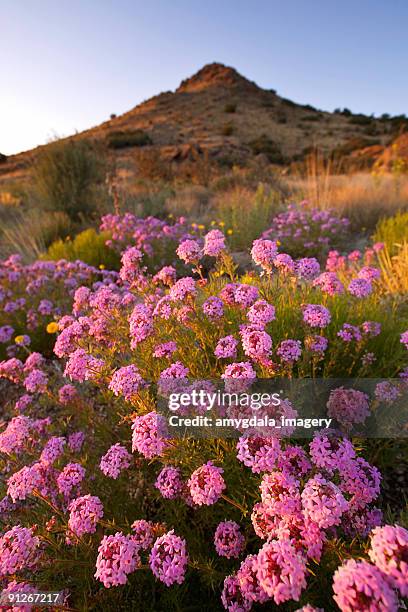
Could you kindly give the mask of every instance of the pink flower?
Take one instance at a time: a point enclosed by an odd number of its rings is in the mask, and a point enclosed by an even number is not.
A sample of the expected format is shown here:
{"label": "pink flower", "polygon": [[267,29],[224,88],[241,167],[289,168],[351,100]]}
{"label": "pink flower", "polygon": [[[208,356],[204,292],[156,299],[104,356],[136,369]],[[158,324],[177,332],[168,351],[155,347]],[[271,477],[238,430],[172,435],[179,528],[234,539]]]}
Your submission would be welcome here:
{"label": "pink flower", "polygon": [[334,435],[329,435],[317,434],[310,444],[310,455],[313,462],[317,467],[322,468],[331,473],[346,466],[349,462],[355,458],[355,451],[351,442],[345,438],[340,438]]}
{"label": "pink flower", "polygon": [[223,315],[224,309],[222,300],[214,296],[210,296],[202,305],[202,309],[204,314],[211,320],[215,320],[221,318]]}
{"label": "pink flower", "polygon": [[281,273],[288,274],[294,273],[295,269],[295,263],[290,255],[284,253],[280,253],[282,254],[277,254],[273,261],[274,266],[278,269]]}
{"label": "pink flower", "polygon": [[133,522],[131,526],[133,532],[132,537],[138,548],[142,550],[147,550],[153,544],[154,540],[154,529],[155,525],[151,522],[143,519],[140,519]]}
{"label": "pink flower", "polygon": [[135,349],[139,343],[143,342],[147,338],[153,333],[153,319],[151,309],[147,306],[143,304],[136,304],[129,318],[129,329],[132,340],[130,348]]}
{"label": "pink flower", "polygon": [[189,239],[181,241],[176,251],[178,257],[182,260],[187,264],[197,264],[201,258],[203,254],[202,249],[198,242],[194,240]]}
{"label": "pink flower", "polygon": [[362,457],[351,460],[341,468],[341,476],[340,489],[351,496],[349,503],[351,510],[356,510],[364,508],[368,504],[375,500],[379,494],[380,490],[381,475],[379,471],[376,467],[371,465]]}
{"label": "pink flower", "polygon": [[267,437],[244,435],[239,438],[237,445],[237,457],[239,461],[243,462],[245,466],[250,467],[254,473],[258,473],[274,469],[277,460],[280,455],[281,451],[279,440],[273,437]]}
{"label": "pink flower", "polygon": [[0,578],[14,574],[19,571],[33,567],[38,557],[38,550],[40,543],[39,538],[33,535],[32,529],[16,525],[6,532],[0,537]]}
{"label": "pink flower", "polygon": [[387,577],[388,580],[394,588],[398,589],[403,597],[408,597],[408,531],[399,525],[386,525],[383,527],[377,527],[372,531],[371,538],[371,545],[368,553],[371,560]]}
{"label": "pink flower", "polygon": [[168,587],[175,583],[182,584],[185,578],[185,574],[187,567],[187,563],[188,559],[186,549],[186,543],[184,539],[178,536],[171,530],[156,540],[150,553],[149,562],[153,574]]}
{"label": "pink flower", "polygon": [[341,329],[336,335],[341,338],[345,342],[351,342],[354,340],[357,342],[361,341],[362,337],[359,327],[353,325],[348,323],[344,323]]}
{"label": "pink flower", "polygon": [[54,436],[49,439],[45,445],[43,450],[40,456],[40,461],[46,465],[52,465],[62,454],[67,440],[63,437],[56,437]]}
{"label": "pink flower", "polygon": [[300,511],[301,505],[300,501],[299,482],[292,477],[276,471],[263,475],[260,487],[262,502],[270,507],[273,513],[281,516],[294,514]]}
{"label": "pink flower", "polygon": [[167,446],[167,440],[164,438],[166,422],[163,416],[153,411],[147,414],[135,417],[132,426],[132,451],[135,452],[136,450],[148,459],[153,457],[162,455]]}
{"label": "pink flower", "polygon": [[122,265],[120,272],[120,278],[124,281],[131,283],[135,281],[137,277],[140,273],[140,263],[143,256],[142,252],[138,248],[134,247],[129,247],[122,255],[121,261]]}
{"label": "pink flower", "polygon": [[254,286],[247,284],[237,284],[235,288],[234,295],[235,303],[239,305],[244,308],[252,306],[258,298],[259,292],[258,288]]}
{"label": "pink flower", "polygon": [[301,348],[301,342],[297,340],[288,339],[281,342],[277,350],[277,354],[281,359],[282,361],[293,364],[296,360],[297,362],[301,356],[302,351]]}
{"label": "pink flower", "polygon": [[364,393],[355,389],[346,389],[343,387],[338,387],[330,392],[328,403],[327,401],[328,416],[336,420],[341,424],[349,428],[358,423],[363,423],[370,414],[369,397]]}
{"label": "pink flower", "polygon": [[251,253],[252,258],[255,263],[263,268],[266,272],[270,273],[272,269],[273,265],[273,261],[277,255],[278,251],[277,244],[278,243],[268,240],[259,239],[254,241],[252,246]]}
{"label": "pink flower", "polygon": [[27,376],[24,381],[24,385],[27,391],[31,393],[42,393],[46,391],[47,386],[48,382],[48,378],[46,374],[41,370],[37,369],[32,369]]}
{"label": "pink flower", "polygon": [[325,352],[328,346],[328,340],[324,337],[319,335],[310,336],[305,338],[305,345],[307,349],[314,353],[317,353],[321,355]]}
{"label": "pink flower", "polygon": [[308,304],[303,311],[303,321],[311,327],[318,327],[322,328],[327,326],[331,320],[331,315],[328,309],[321,305],[312,304]]}
{"label": "pink flower", "polygon": [[126,401],[131,401],[145,384],[145,382],[139,372],[138,368],[133,364],[120,368],[114,373],[109,384],[109,389],[117,396],[122,395]]}
{"label": "pink flower", "polygon": [[395,593],[389,585],[385,577],[378,568],[365,561],[357,561],[350,559],[341,566],[334,572],[333,581],[334,599],[342,612],[396,612],[398,609],[398,603]]}
{"label": "pink flower", "polygon": [[370,281],[363,278],[354,278],[349,284],[348,288],[348,292],[352,295],[360,299],[366,297],[371,294],[372,290],[372,285]]}
{"label": "pink flower", "polygon": [[257,555],[248,555],[241,564],[239,569],[236,574],[236,579],[243,597],[250,602],[255,602],[264,603],[270,598],[260,585],[257,576]]}
{"label": "pink flower", "polygon": [[318,474],[307,481],[301,495],[303,510],[305,517],[317,524],[320,528],[325,529],[334,525],[339,525],[342,515],[348,508],[348,504],[338,487],[334,484],[324,478],[321,474]]}
{"label": "pink flower", "polygon": [[177,346],[176,342],[170,341],[168,342],[157,345],[153,353],[153,357],[160,358],[169,357],[177,350]]}
{"label": "pink flower", "polygon": [[225,235],[219,230],[215,229],[210,231],[205,235],[204,240],[204,254],[209,256],[216,257],[225,249]]}
{"label": "pink flower", "polygon": [[67,405],[71,403],[78,397],[78,393],[76,387],[70,384],[66,384],[59,389],[58,396],[60,403],[64,405]]}
{"label": "pink flower", "polygon": [[381,275],[381,271],[377,268],[366,266],[365,265],[358,273],[358,278],[363,279],[370,282],[379,279]]}
{"label": "pink flower", "polygon": [[308,458],[307,454],[302,447],[298,446],[288,446],[279,453],[277,460],[277,466],[285,476],[289,476],[293,477],[297,480],[299,480],[308,473],[312,466]]}
{"label": "pink flower", "polygon": [[320,265],[316,258],[313,257],[309,258],[302,258],[296,261],[295,266],[295,271],[298,277],[302,279],[309,280],[313,280],[320,272]]}
{"label": "pink flower", "polygon": [[270,304],[266,301],[262,299],[256,301],[250,308],[247,313],[247,316],[250,322],[254,325],[258,325],[263,327],[275,319],[275,310],[274,306]]}
{"label": "pink flower", "polygon": [[219,523],[216,529],[214,537],[214,544],[218,555],[228,558],[235,558],[239,557],[243,550],[245,543],[245,539],[241,533],[239,525],[233,521],[224,521]]}
{"label": "pink flower", "polygon": [[184,487],[184,483],[179,469],[171,466],[165,466],[159,474],[155,483],[155,487],[159,490],[162,496],[167,499],[174,499],[180,496]]}
{"label": "pink flower", "polygon": [[272,348],[272,339],[269,334],[262,330],[255,330],[251,329],[245,329],[241,332],[243,349],[246,355],[257,361],[266,360],[270,355]]}
{"label": "pink flower", "polygon": [[72,490],[76,492],[74,493],[78,496],[80,484],[85,476],[85,470],[80,464],[76,463],[69,463],[63,468],[62,472],[58,475],[57,482],[58,491],[62,494],[68,499],[72,494]]}
{"label": "pink flower", "polygon": [[105,455],[101,457],[100,464],[100,469],[105,475],[115,479],[117,479],[121,472],[126,469],[131,465],[132,457],[125,447],[118,443],[110,447]]}
{"label": "pink flower", "polygon": [[344,287],[342,283],[338,277],[334,272],[322,272],[313,282],[313,287],[317,287],[324,293],[326,293],[331,296],[339,295],[344,293]]}
{"label": "pink flower", "polygon": [[224,469],[214,466],[210,460],[207,464],[203,465],[195,470],[191,475],[187,484],[194,504],[199,505],[211,505],[217,502],[226,486],[223,478],[221,475]]}
{"label": "pink flower", "polygon": [[246,598],[241,590],[239,581],[236,576],[230,575],[225,578],[221,597],[221,601],[224,609],[230,612],[248,612],[252,607],[252,602]]}
{"label": "pink flower", "polygon": [[70,514],[68,522],[69,528],[78,538],[87,533],[95,533],[98,520],[102,518],[104,513],[102,503],[97,496],[91,496],[90,494],[77,498],[70,503],[69,508]]}
{"label": "pink flower", "polygon": [[193,278],[189,277],[184,277],[177,281],[171,288],[169,292],[169,296],[171,301],[183,301],[189,296],[195,296],[197,292],[196,284]]}
{"label": "pink flower", "polygon": [[137,546],[131,536],[125,536],[122,532],[118,532],[114,535],[104,536],[98,548],[98,556],[96,562],[96,571],[94,576],[101,581],[106,588],[113,586],[123,585],[127,583],[127,576],[136,569],[140,563],[140,559]]}
{"label": "pink flower", "polygon": [[293,599],[298,602],[302,591],[306,586],[306,566],[304,557],[296,551],[291,542],[287,540],[279,541],[271,540],[265,544],[259,551],[257,561],[257,575],[259,583],[269,597],[273,598],[277,605]]}
{"label": "pink flower", "polygon": [[235,358],[237,354],[237,350],[238,342],[231,334],[219,340],[213,354],[219,359],[222,358]]}

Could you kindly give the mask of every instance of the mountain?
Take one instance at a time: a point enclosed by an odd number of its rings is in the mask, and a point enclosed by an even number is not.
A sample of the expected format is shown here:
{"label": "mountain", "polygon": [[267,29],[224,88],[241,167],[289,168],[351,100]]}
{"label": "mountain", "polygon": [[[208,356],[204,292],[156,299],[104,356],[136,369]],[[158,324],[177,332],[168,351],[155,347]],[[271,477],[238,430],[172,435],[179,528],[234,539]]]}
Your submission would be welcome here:
{"label": "mountain", "polygon": [[[258,155],[271,163],[285,166],[301,162],[313,148],[346,161],[348,166],[355,169],[369,167],[376,161],[386,164],[396,147],[387,149],[401,133],[408,128],[408,121],[405,116],[376,118],[339,109],[333,113],[296,103],[280,96],[272,89],[264,89],[241,75],[233,68],[216,62],[205,66],[194,75],[182,81],[177,90],[162,93],[142,103],[120,116],[112,115],[108,121],[75,135],[73,139],[88,139],[99,143],[104,154],[119,167],[126,167],[131,175],[138,173],[138,161],[143,155],[154,154],[175,165],[205,157],[223,166],[247,163]],[[26,175],[42,146],[32,150],[0,160],[0,182]]]}

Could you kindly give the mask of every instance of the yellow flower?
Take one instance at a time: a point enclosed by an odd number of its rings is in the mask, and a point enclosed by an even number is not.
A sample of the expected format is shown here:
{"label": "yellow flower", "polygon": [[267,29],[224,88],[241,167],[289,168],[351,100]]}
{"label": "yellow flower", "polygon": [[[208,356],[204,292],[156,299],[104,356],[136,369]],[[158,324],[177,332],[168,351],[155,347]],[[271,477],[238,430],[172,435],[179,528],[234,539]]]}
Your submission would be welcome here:
{"label": "yellow flower", "polygon": [[276,242],[277,246],[280,246],[281,244],[281,243],[278,239]]}
{"label": "yellow flower", "polygon": [[233,230],[232,229],[228,229],[227,231],[227,235],[232,235],[233,234]]}
{"label": "yellow flower", "polygon": [[225,226],[225,222],[224,221],[220,221],[219,224],[220,227],[224,227]]}
{"label": "yellow flower", "polygon": [[216,223],[215,219],[214,221],[213,219],[210,224],[212,225],[210,226],[214,226]]}
{"label": "yellow flower", "polygon": [[58,330],[58,324],[55,322],[51,322],[47,325],[46,329],[47,333],[52,334],[56,333]]}
{"label": "yellow flower", "polygon": [[199,227],[197,228],[201,230],[205,229],[205,225],[201,224],[200,224],[196,227]]}
{"label": "yellow flower", "polygon": [[104,270],[105,269],[105,265],[104,264],[100,264],[99,267],[100,270]]}
{"label": "yellow flower", "polygon": [[23,335],[19,335],[15,337],[15,344],[19,344],[23,343],[24,339],[24,336]]}

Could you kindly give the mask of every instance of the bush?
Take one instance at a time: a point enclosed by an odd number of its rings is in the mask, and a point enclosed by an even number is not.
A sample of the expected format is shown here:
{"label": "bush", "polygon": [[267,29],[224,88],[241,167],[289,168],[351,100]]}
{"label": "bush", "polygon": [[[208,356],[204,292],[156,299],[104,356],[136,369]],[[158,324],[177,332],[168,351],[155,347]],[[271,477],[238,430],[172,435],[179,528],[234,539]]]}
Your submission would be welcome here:
{"label": "bush", "polygon": [[245,189],[239,188],[221,195],[215,200],[215,212],[217,219],[224,224],[226,229],[232,232],[229,239],[231,245],[234,250],[243,250],[248,248],[254,239],[258,238],[262,232],[267,228],[278,206],[278,196],[276,192],[269,190],[268,192],[261,184],[255,193]]}
{"label": "bush", "polygon": [[222,126],[221,134],[224,136],[231,136],[234,132],[234,125],[231,123],[227,123]]}
{"label": "bush", "polygon": [[237,104],[235,103],[227,103],[224,108],[224,112],[229,113],[235,113],[237,108]]}
{"label": "bush", "polygon": [[57,260],[64,259],[70,261],[80,260],[95,267],[103,266],[108,269],[119,269],[120,259],[119,255],[105,244],[111,235],[107,232],[97,233],[92,227],[80,233],[72,240],[68,239],[64,241],[60,239],[52,244],[49,248],[45,259]]}
{"label": "bush", "polygon": [[280,164],[285,163],[285,160],[278,144],[272,141],[267,135],[263,134],[248,143],[254,155],[262,154],[266,155],[266,156],[271,163]]}
{"label": "bush", "polygon": [[0,154],[0,163],[5,163],[7,160],[7,156],[1,153]]}
{"label": "bush", "polygon": [[309,257],[314,256],[321,259],[327,253],[329,249],[345,245],[346,241],[349,236],[348,230],[349,226],[349,220],[345,218],[340,218],[334,211],[311,208],[305,202],[298,205],[290,203],[286,210],[274,217],[270,228],[262,234],[262,238],[278,240],[282,243],[282,249],[293,257],[304,256]]}
{"label": "bush", "polygon": [[65,212],[70,218],[77,221],[89,216],[96,208],[97,197],[96,187],[103,177],[103,162],[91,143],[85,140],[68,139],[51,143],[42,149],[33,167],[34,194],[40,205],[49,210]]}
{"label": "bush", "polygon": [[363,114],[359,114],[351,116],[350,123],[354,125],[358,125],[365,126],[369,125],[373,122],[373,118],[369,116],[367,116]]}
{"label": "bush", "polygon": [[142,130],[136,130],[134,131],[120,131],[112,132],[107,138],[109,148],[118,149],[129,147],[141,147],[152,144],[152,140],[148,133],[147,133]]}
{"label": "bush", "polygon": [[72,229],[72,223],[67,214],[61,211],[50,212],[45,215],[39,215],[37,211],[31,210],[27,212],[17,210],[4,222],[1,228],[0,238],[2,245],[2,251],[6,254],[17,253],[22,256],[24,261],[32,261],[40,256],[55,240],[66,237]]}
{"label": "bush", "polygon": [[384,218],[378,221],[375,232],[372,239],[376,242],[383,242],[387,247],[390,254],[392,255],[396,254],[402,244],[403,243],[408,241],[408,212],[398,212],[395,216]]}

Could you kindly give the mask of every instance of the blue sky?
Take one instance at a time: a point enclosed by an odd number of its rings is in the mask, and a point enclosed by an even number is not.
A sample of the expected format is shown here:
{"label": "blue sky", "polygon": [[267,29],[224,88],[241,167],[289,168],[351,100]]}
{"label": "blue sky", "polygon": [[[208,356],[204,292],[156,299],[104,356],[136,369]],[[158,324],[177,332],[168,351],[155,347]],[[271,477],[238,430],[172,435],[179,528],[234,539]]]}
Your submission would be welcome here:
{"label": "blue sky", "polygon": [[244,0],[146,0],[0,0],[0,152],[10,154],[42,144],[54,135],[68,135],[99,123],[109,118],[110,113],[120,114],[161,91],[174,90],[182,79],[194,73],[206,63],[217,61],[233,66],[263,87],[276,89],[280,95],[327,110],[346,106],[355,112],[400,114],[408,112],[408,0]]}

